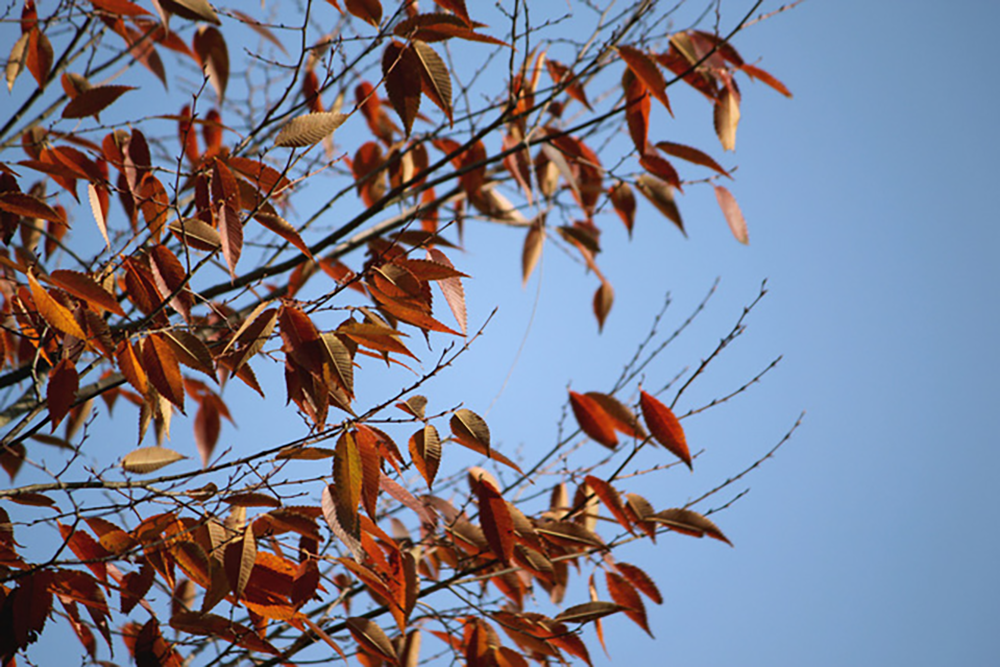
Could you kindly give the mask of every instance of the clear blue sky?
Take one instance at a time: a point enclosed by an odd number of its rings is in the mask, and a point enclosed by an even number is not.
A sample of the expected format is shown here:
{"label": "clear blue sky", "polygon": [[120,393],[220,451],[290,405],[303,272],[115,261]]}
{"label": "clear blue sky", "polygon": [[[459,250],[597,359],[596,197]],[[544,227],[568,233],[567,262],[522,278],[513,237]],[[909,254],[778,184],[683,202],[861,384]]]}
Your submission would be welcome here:
{"label": "clear blue sky", "polygon": [[[861,665],[994,665],[1000,653],[996,475],[1000,469],[997,350],[1000,225],[989,193],[1000,175],[994,54],[1000,3],[811,0],[738,36],[736,48],[783,80],[796,96],[790,101],[759,85],[746,84],[736,153],[724,156],[726,166],[740,165],[733,189],[751,228],[749,248],[733,241],[708,188],[690,188],[681,201],[689,240],[643,203],[633,240],[608,221],[601,264],[616,288],[616,304],[602,336],[597,336],[589,304],[595,281],[581,281],[581,268],[547,247],[540,273],[519,290],[520,235],[505,229],[470,229],[469,254],[452,259],[475,275],[467,284],[471,324],[481,323],[495,303],[501,307],[494,322],[457,373],[426,389],[434,408],[461,402],[486,415],[499,444],[511,450],[548,447],[569,384],[578,391],[608,387],[647,329],[652,312],[669,290],[674,300],[665,327],[681,322],[719,276],[720,290],[696,325],[646,372],[648,385],[656,387],[709,352],[767,278],[770,293],[750,320],[747,333],[681,402],[682,411],[732,390],[781,353],[785,359],[764,383],[726,405],[684,422],[693,449],[705,449],[692,474],[675,471],[643,491],[658,508],[679,505],[751,463],[781,438],[803,409],[807,416],[792,442],[735,491],[750,487],[749,495],[715,518],[736,546],[667,535],[657,547],[629,547],[618,556],[655,573],[666,603],[650,610],[654,642],[624,617],[604,621],[613,664],[821,666]],[[223,441],[236,449],[267,445],[301,427],[288,407],[283,421],[249,395]],[[702,101],[679,92],[673,98],[678,125],[654,125],[654,136],[718,150]],[[195,456],[186,424],[176,424],[173,445]],[[724,1],[722,14],[734,20],[750,2]],[[594,642],[595,665],[606,660]]]}

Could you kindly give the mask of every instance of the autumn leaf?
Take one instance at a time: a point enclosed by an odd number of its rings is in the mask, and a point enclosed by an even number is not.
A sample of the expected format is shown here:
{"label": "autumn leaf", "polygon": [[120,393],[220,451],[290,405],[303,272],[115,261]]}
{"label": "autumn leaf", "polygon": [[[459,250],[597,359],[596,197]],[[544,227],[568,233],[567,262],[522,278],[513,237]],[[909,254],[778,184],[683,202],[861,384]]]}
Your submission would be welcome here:
{"label": "autumn leaf", "polygon": [[83,341],[87,340],[87,336],[69,310],[49,294],[38,282],[33,271],[29,271],[27,275],[32,296],[39,314],[49,325],[61,332],[72,336]]}
{"label": "autumn leaf", "polygon": [[647,174],[641,174],[636,181],[636,185],[639,190],[660,212],[674,223],[686,237],[682,219],[674,198],[672,186],[658,178]]}
{"label": "autumn leaf", "polygon": [[387,46],[384,52],[382,62],[382,70],[389,99],[393,107],[403,124],[406,135],[409,135],[414,121],[419,111],[422,82],[425,70],[421,60],[411,48],[393,39]]}
{"label": "autumn leaf", "polygon": [[622,607],[625,614],[648,634],[653,637],[649,626],[644,603],[636,590],[624,577],[614,572],[609,571],[605,573],[607,586],[613,600]]}
{"label": "autumn leaf", "polygon": [[585,395],[570,391],[570,401],[573,412],[581,429],[592,439],[606,447],[613,448],[617,445],[618,441],[611,421],[597,402]]}
{"label": "autumn leaf", "polygon": [[722,91],[714,107],[714,121],[716,132],[724,150],[735,151],[736,133],[740,117],[740,95],[730,86],[726,86]]}
{"label": "autumn leaf", "polygon": [[493,554],[505,564],[510,564],[514,545],[514,530],[512,518],[506,502],[502,497],[498,489],[488,480],[481,477],[476,485],[476,492],[479,504],[480,514],[480,524],[487,541]]}
{"label": "autumn leaf", "polygon": [[691,470],[692,462],[685,435],[679,421],[670,408],[648,393],[640,391],[640,406],[648,428],[655,439],[685,463]]}
{"label": "autumn leaf", "polygon": [[222,33],[215,27],[202,25],[198,28],[193,38],[193,50],[203,70],[208,78],[218,97],[220,104],[224,101],[226,91],[228,84],[230,65],[226,43]]}
{"label": "autumn leaf", "polygon": [[704,534],[733,546],[731,542],[713,522],[704,516],[691,510],[680,508],[673,508],[658,512],[649,519],[672,529],[691,536],[701,538]]}
{"label": "autumn leaf", "polygon": [[123,457],[120,464],[122,468],[128,472],[143,474],[151,473],[182,459],[187,458],[177,452],[163,447],[144,447],[136,450]]}
{"label": "autumn leaf", "polygon": [[409,441],[409,448],[412,460],[430,488],[436,476],[442,454],[440,438],[436,429],[433,425],[428,424],[412,435]]}
{"label": "autumn leaf", "polygon": [[347,118],[346,114],[327,112],[319,112],[296,117],[284,125],[275,138],[274,145],[278,147],[304,147],[314,145],[332,134]]}
{"label": "autumn leaf", "polygon": [[748,236],[747,225],[739,206],[734,197],[728,189],[722,186],[715,185],[714,189],[718,203],[733,235],[737,241],[743,244],[748,244]]}
{"label": "autumn leaf", "polygon": [[49,378],[46,395],[52,432],[68,412],[76,398],[79,385],[79,377],[74,363],[69,359],[63,358],[49,373]]}
{"label": "autumn leaf", "polygon": [[614,290],[608,281],[602,280],[600,285],[596,291],[593,298],[593,310],[598,322],[599,328],[599,332],[603,330],[604,323],[611,309],[614,298]]}
{"label": "autumn leaf", "polygon": [[632,47],[623,45],[618,47],[618,53],[632,72],[644,85],[649,92],[673,115],[666,92],[666,82],[656,62],[647,54]]}
{"label": "autumn leaf", "polygon": [[565,623],[584,623],[591,622],[612,614],[622,611],[623,607],[619,604],[610,602],[598,601],[589,602],[569,607],[555,616],[554,620]]}
{"label": "autumn leaf", "polygon": [[544,225],[540,217],[532,225],[525,238],[522,253],[522,286],[526,286],[529,278],[541,256],[545,239]]}
{"label": "autumn leaf", "polygon": [[411,47],[419,62],[421,73],[421,87],[424,94],[437,106],[441,109],[450,122],[453,120],[452,111],[452,88],[450,74],[443,60],[432,47],[420,40],[413,40]]}
{"label": "autumn leaf", "polygon": [[95,86],[82,91],[71,100],[64,108],[62,112],[62,118],[75,119],[97,115],[112,104],[123,94],[135,89],[135,87],[118,85],[107,85],[103,86]]}

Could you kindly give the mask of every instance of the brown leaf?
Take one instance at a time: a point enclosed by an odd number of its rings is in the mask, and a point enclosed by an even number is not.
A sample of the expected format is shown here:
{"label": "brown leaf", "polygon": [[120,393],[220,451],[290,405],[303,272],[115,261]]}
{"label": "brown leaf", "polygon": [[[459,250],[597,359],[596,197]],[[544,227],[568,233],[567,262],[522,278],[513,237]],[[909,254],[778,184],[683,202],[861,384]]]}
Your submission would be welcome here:
{"label": "brown leaf", "polygon": [[672,155],[696,164],[710,168],[720,174],[731,178],[730,174],[723,168],[712,158],[707,154],[695,148],[685,145],[666,141],[656,142],[656,147],[668,154]]}
{"label": "brown leaf", "polygon": [[303,240],[297,230],[287,221],[279,215],[258,211],[253,218],[266,228],[278,235],[290,243],[307,257],[313,260],[315,259],[312,254],[309,248]]}
{"label": "brown leaf", "polygon": [[150,382],[159,394],[176,406],[183,412],[184,408],[184,395],[183,382],[178,361],[170,346],[164,339],[162,335],[153,333],[144,339],[141,352],[142,360],[142,366]]}
{"label": "brown leaf", "polygon": [[[463,335],[467,335],[467,312],[463,285],[459,276],[454,276],[440,279],[437,283],[442,292],[449,307],[458,324]],[[438,248],[429,248],[428,253],[432,261],[454,270],[451,261]]]}
{"label": "brown leaf", "polygon": [[588,109],[592,111],[592,108],[590,104],[580,80],[576,76],[571,69],[560,62],[552,59],[547,59],[545,64],[551,79],[558,85],[564,85],[567,94],[572,98],[578,101]]}
{"label": "brown leaf", "polygon": [[443,60],[432,47],[420,40],[413,40],[411,47],[419,62],[421,70],[421,87],[424,94],[437,106],[442,110],[447,118],[452,122],[452,90],[450,74]]}
{"label": "brown leaf", "polygon": [[620,181],[610,189],[609,194],[611,202],[616,212],[622,220],[628,231],[630,238],[631,236],[635,218],[636,202],[632,189],[626,182]]}
{"label": "brown leaf", "polygon": [[333,533],[348,549],[359,564],[365,557],[360,540],[354,535],[344,529],[339,522],[337,492],[333,484],[324,486],[321,499],[321,504],[324,518]]}
{"label": "brown leaf", "polygon": [[88,275],[80,272],[68,270],[54,270],[49,275],[50,280],[59,287],[82,300],[97,312],[104,310],[123,316],[125,313],[115,297]]}
{"label": "brown leaf", "polygon": [[394,40],[387,45],[382,60],[382,70],[389,99],[393,107],[403,124],[406,135],[410,134],[413,122],[419,111],[422,82],[425,70],[420,59],[413,50],[399,41]]}
{"label": "brown leaf", "polygon": [[207,0],[158,0],[161,6],[169,12],[193,21],[205,21],[217,25],[221,23],[216,13]]}
{"label": "brown leaf", "polygon": [[656,177],[646,174],[641,174],[636,181],[637,188],[660,212],[674,223],[681,231],[683,235],[687,236],[680,213],[673,196],[673,187]]}
{"label": "brown leaf", "polygon": [[[210,225],[196,218],[189,218],[171,222],[167,227],[174,235],[186,245],[197,250],[213,251],[220,247],[222,242],[219,232]],[[106,227],[102,227],[102,233],[106,236]]]}
{"label": "brown leaf", "polygon": [[617,445],[618,440],[611,420],[597,402],[585,395],[570,391],[570,401],[576,420],[586,435],[606,447],[613,448]]}
{"label": "brown leaf", "polygon": [[225,40],[221,32],[213,26],[199,26],[193,38],[192,48],[202,68],[218,96],[221,105],[224,99],[229,77],[229,63],[228,52]]}
{"label": "brown leaf", "polygon": [[569,607],[557,615],[553,620],[565,623],[585,623],[597,620],[604,617],[624,610],[620,604],[602,601],[592,601],[590,602]]}
{"label": "brown leaf", "polygon": [[244,507],[269,507],[276,508],[281,507],[281,501],[273,496],[269,494],[258,492],[242,492],[228,495],[221,499],[222,501],[232,505]]}
{"label": "brown leaf", "polygon": [[244,230],[238,212],[224,201],[220,201],[218,208],[218,231],[224,257],[232,278],[235,279],[236,275],[235,269],[242,252]]}
{"label": "brown leaf", "polygon": [[669,528],[678,532],[700,538],[705,535],[724,542],[733,546],[729,540],[713,522],[699,513],[686,509],[675,508],[659,511],[649,519],[653,521],[665,525]]}
{"label": "brown leaf", "polygon": [[345,624],[355,640],[364,651],[381,657],[393,664],[398,662],[396,649],[385,633],[374,621],[363,617],[351,617],[346,619]]}
{"label": "brown leaf", "polygon": [[125,471],[140,474],[145,474],[153,472],[182,459],[187,458],[177,452],[164,447],[145,447],[133,451],[121,459],[120,465]]}
{"label": "brown leaf", "polygon": [[614,292],[612,287],[608,281],[602,280],[600,286],[596,291],[593,300],[593,310],[598,321],[599,327],[599,333],[603,328],[604,323],[612,307],[614,296]]}
{"label": "brown leaf", "polygon": [[338,440],[333,461],[333,486],[335,493],[334,498],[338,522],[343,529],[356,538],[360,536],[359,509],[363,480],[362,462],[356,441],[350,432],[344,431]]}
{"label": "brown leaf", "polygon": [[417,39],[427,42],[435,42],[451,38],[456,38],[502,46],[509,46],[505,42],[483,34],[474,32],[463,18],[454,15],[442,13],[423,13],[400,21],[393,30],[394,35],[413,40]]}
{"label": "brown leaf", "polygon": [[718,203],[723,213],[731,231],[736,240],[743,244],[748,244],[748,236],[747,225],[739,206],[734,197],[728,189],[722,186],[715,185],[714,188]]}
{"label": "brown leaf", "polygon": [[112,104],[123,94],[136,88],[131,86],[115,85],[107,85],[103,86],[94,86],[82,91],[66,104],[62,112],[62,118],[75,119],[91,116],[95,116]]}
{"label": "brown leaf", "polygon": [[409,448],[412,460],[430,488],[437,473],[441,458],[442,450],[439,435],[434,425],[427,424],[412,435],[409,441]]}
{"label": "brown leaf", "polygon": [[127,0],[89,0],[97,8],[118,16],[138,16],[150,14],[150,13],[138,5]]}
{"label": "brown leaf", "polygon": [[693,470],[691,457],[684,432],[679,421],[670,408],[648,393],[640,391],[640,406],[648,428],[656,440],[684,462],[689,468]]}
{"label": "brown leaf", "polygon": [[12,191],[0,192],[0,210],[5,211],[28,218],[36,218],[63,225],[67,224],[65,214],[50,206],[40,199],[31,194]]}
{"label": "brown leaf", "polygon": [[532,225],[525,238],[522,254],[522,286],[526,285],[535,267],[541,256],[545,240],[544,224],[542,219],[538,218]]}
{"label": "brown leaf", "polygon": [[383,11],[379,0],[344,0],[348,12],[373,26],[377,28],[381,20]]}
{"label": "brown leaf", "polygon": [[490,451],[490,432],[487,424],[483,418],[469,409],[462,408],[456,411],[451,418],[450,425],[452,433],[456,440],[467,447],[476,451]]}
{"label": "brown leaf", "polygon": [[251,526],[247,525],[240,538],[226,545],[224,557],[224,565],[226,576],[233,594],[238,598],[242,597],[251,576],[256,561],[257,551],[256,541]]}
{"label": "brown leaf", "polygon": [[75,400],[79,386],[79,377],[74,364],[70,359],[64,358],[49,372],[49,379],[47,389],[47,404],[53,431],[72,406]]}
{"label": "brown leaf", "polygon": [[347,118],[346,114],[327,112],[308,114],[294,118],[284,125],[276,137],[274,145],[278,147],[302,147],[314,145],[333,133]]}

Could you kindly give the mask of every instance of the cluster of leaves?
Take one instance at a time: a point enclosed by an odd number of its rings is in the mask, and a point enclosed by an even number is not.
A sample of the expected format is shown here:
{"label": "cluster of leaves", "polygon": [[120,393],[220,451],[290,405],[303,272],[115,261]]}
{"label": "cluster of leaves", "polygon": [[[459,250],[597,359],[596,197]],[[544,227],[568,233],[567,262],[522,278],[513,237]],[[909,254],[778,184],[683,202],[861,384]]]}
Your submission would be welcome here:
{"label": "cluster of leaves", "polygon": [[[637,411],[611,392],[569,392],[568,402],[584,436],[608,448],[611,474],[579,473],[571,500],[566,480],[553,485],[549,505],[531,513],[511,500],[568,439],[526,469],[493,447],[485,419],[465,407],[429,415],[418,387],[456,360],[443,357],[410,388],[373,405],[358,404],[354,380],[366,357],[403,368],[421,361],[406,343],[408,327],[425,336],[468,337],[465,277],[452,261],[468,218],[506,225],[523,232],[522,277],[527,282],[547,242],[573,251],[599,280],[593,308],[600,326],[612,310],[613,289],[598,267],[601,216],[611,210],[633,231],[637,191],[684,233],[675,196],[685,185],[670,158],[704,168],[736,240],[747,243],[746,225],[731,193],[717,181],[732,174],[702,149],[649,136],[653,99],[672,114],[667,89],[683,81],[710,101],[721,147],[734,150],[741,101],[737,73],[789,94],[776,78],[742,59],[726,36],[692,28],[655,43],[656,3],[637,2],[564,63],[528,43],[535,31],[516,1],[506,41],[472,18],[462,0],[440,0],[427,12],[406,1],[389,16],[378,0],[328,0],[338,13],[337,29],[290,57],[280,36],[289,30],[307,44],[311,15],[297,28],[198,0],[77,0],[61,3],[53,15],[40,17],[33,0],[25,0],[5,71],[8,87],[27,90],[0,130],[0,319],[0,386],[22,388],[23,397],[6,405],[0,461],[13,482],[26,464],[51,480],[3,490],[3,498],[56,513],[42,522],[18,521],[0,508],[0,627],[0,659],[11,665],[57,615],[67,621],[91,659],[118,635],[138,665],[178,665],[201,650],[199,635],[228,646],[220,659],[236,663],[249,651],[283,662],[319,639],[344,656],[337,633],[349,633],[362,664],[416,664],[423,627],[472,666],[591,659],[577,628],[607,615],[620,612],[649,632],[642,598],[663,602],[654,582],[642,569],[611,557],[616,545],[668,531],[729,541],[708,518],[686,507],[665,509],[615,487],[623,466],[647,443],[658,443],[690,468],[693,460],[679,419],[658,397],[638,389]],[[306,437],[233,459],[215,455],[224,420],[234,421],[223,391],[235,379],[265,397],[256,369],[271,360],[283,367],[286,399],[310,426]],[[156,442],[121,457],[119,469],[70,480],[99,397],[109,413],[119,398],[139,408],[139,444],[152,426]],[[165,57],[196,71],[203,83],[170,114],[144,118],[134,105],[137,86],[95,82],[116,69],[137,67],[183,90],[185,81],[168,73]],[[478,108],[458,86],[450,44],[510,57],[509,80]],[[255,56],[281,83],[248,81],[245,101],[232,102],[233,32],[249,28],[283,63]],[[528,609],[536,585],[561,606],[572,574],[586,562],[604,575],[608,601],[590,576],[590,600],[549,617]],[[301,460],[332,462],[315,504],[291,504],[278,475]],[[173,417],[195,405],[192,427],[203,469],[143,479],[186,457],[167,445]],[[416,613],[418,600],[473,584],[496,587],[505,604]],[[439,479],[447,441],[515,474],[506,485],[481,466]],[[348,184],[305,217],[292,206],[309,185],[328,176]],[[624,120],[631,146],[619,167],[606,167],[594,146]],[[314,227],[333,204],[354,194],[360,212],[322,236]],[[20,532],[23,525],[57,525],[60,546],[49,556]],[[404,448],[380,425],[395,404],[414,428]],[[66,451],[67,466],[55,473],[32,460],[39,441]],[[609,540],[596,530],[601,506],[622,532]],[[75,498],[99,491],[124,493],[101,507]],[[432,284],[438,286],[453,323],[434,308]],[[592,105],[586,89],[602,85],[610,92]],[[335,145],[334,132],[347,123],[353,137]],[[409,472],[416,470],[429,493],[417,492]],[[156,607],[155,591],[166,591],[168,611]],[[62,491],[74,508],[64,512],[54,496]],[[623,463],[620,436],[635,444]],[[349,268],[349,254],[364,249],[365,257]],[[363,613],[351,615],[364,594],[370,602]],[[443,439],[436,425],[446,418],[451,435]]]}

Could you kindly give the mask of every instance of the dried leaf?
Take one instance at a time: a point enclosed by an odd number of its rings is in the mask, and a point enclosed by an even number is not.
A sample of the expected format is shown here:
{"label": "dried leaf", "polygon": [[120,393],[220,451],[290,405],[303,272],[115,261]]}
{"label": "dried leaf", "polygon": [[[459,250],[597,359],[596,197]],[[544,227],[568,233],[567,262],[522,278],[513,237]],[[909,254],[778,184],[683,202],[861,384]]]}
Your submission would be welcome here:
{"label": "dried leaf", "polygon": [[663,599],[654,581],[642,570],[636,566],[622,562],[615,563],[615,568],[628,580],[630,584],[657,604],[662,604]]}
{"label": "dried leaf", "polygon": [[421,84],[423,93],[437,106],[442,110],[447,118],[452,122],[452,90],[450,74],[443,60],[432,47],[420,40],[414,40],[411,46],[420,63],[421,69]]}
{"label": "dried leaf", "polygon": [[238,212],[224,201],[220,201],[218,211],[218,231],[224,257],[232,278],[235,280],[236,274],[235,269],[242,252],[244,231]]}
{"label": "dried leaf", "polygon": [[128,472],[140,474],[145,474],[153,472],[182,459],[187,458],[177,452],[164,447],[144,447],[136,450],[123,457],[120,463],[121,467]]}
{"label": "dried leaf", "polygon": [[764,70],[755,66],[748,64],[743,64],[740,69],[753,79],[757,79],[764,83],[783,95],[787,97],[791,98],[792,94],[786,86],[780,81]]}
{"label": "dried leaf", "polygon": [[666,82],[656,62],[645,53],[635,48],[623,45],[617,48],[618,52],[628,67],[657,100],[661,102],[670,114],[673,115],[666,92]]}
{"label": "dried leaf", "polygon": [[490,481],[481,477],[476,485],[476,491],[479,504],[481,528],[493,554],[505,564],[510,565],[514,546],[514,525],[506,502],[502,497],[499,491]]}
{"label": "dried leaf", "polygon": [[5,70],[5,75],[9,93],[11,91],[15,81],[25,66],[27,58],[27,50],[30,33],[25,32],[19,37],[14,44],[10,53]]}
{"label": "dried leaf", "polygon": [[604,323],[611,309],[614,298],[614,293],[613,289],[608,281],[602,280],[600,286],[596,291],[593,300],[593,310],[598,321],[599,327],[599,333],[603,328]]}
{"label": "dried leaf", "polygon": [[593,601],[569,607],[557,615],[553,620],[565,623],[585,623],[593,621],[618,612],[623,611],[623,607],[616,603],[601,601]]}
{"label": "dried leaf", "polygon": [[441,458],[442,450],[439,435],[434,425],[427,424],[412,435],[409,441],[409,448],[412,460],[430,488],[437,473]]}
{"label": "dried leaf", "polygon": [[289,242],[311,260],[315,260],[309,248],[303,240],[298,232],[292,225],[279,215],[260,211],[254,215],[254,219],[261,223],[263,226]]}
{"label": "dried leaf", "polygon": [[346,530],[340,523],[338,516],[338,509],[337,492],[334,485],[326,485],[323,489],[321,500],[323,515],[334,535],[343,542],[358,563],[362,562],[365,558],[361,543],[357,537]]}
{"label": "dried leaf", "polygon": [[381,20],[383,11],[379,0],[344,0],[348,12],[373,26],[377,28]]}
{"label": "dried leaf", "polygon": [[710,168],[720,174],[731,178],[730,174],[723,168],[712,158],[707,154],[695,148],[685,145],[666,141],[656,142],[656,147],[668,154],[672,155],[696,164]]}
{"label": "dried leaf", "polygon": [[170,345],[166,342],[161,334],[151,334],[143,340],[141,353],[142,357],[142,366],[150,382],[159,394],[176,406],[183,412],[184,408],[184,395],[183,382],[178,361]]}
{"label": "dried leaf", "polygon": [[112,104],[123,94],[136,88],[131,86],[115,85],[107,85],[103,86],[94,86],[82,91],[67,103],[62,112],[62,118],[75,119],[91,116],[95,116]]}
{"label": "dried leaf", "polygon": [[252,526],[248,525],[244,529],[241,538],[226,545],[224,557],[224,567],[226,576],[233,594],[238,598],[242,597],[250,578],[256,562],[257,554],[256,540],[253,533]]}
{"label": "dried leaf", "polygon": [[158,0],[161,6],[169,12],[190,20],[197,21],[205,21],[219,26],[221,23],[216,13],[207,0]]}
{"label": "dried leaf", "polygon": [[294,118],[283,126],[275,139],[275,147],[302,147],[314,145],[332,134],[347,118],[346,114],[327,112],[308,114]]}
{"label": "dried leaf", "polygon": [[683,461],[692,470],[692,461],[684,432],[679,421],[670,408],[648,393],[640,391],[640,406],[648,428],[653,436],[658,442]]}
{"label": "dried leaf", "polygon": [[543,222],[541,217],[534,222],[526,235],[522,252],[522,286],[526,285],[535,267],[541,256],[545,239],[545,235]]}
{"label": "dried leaf", "polygon": [[739,95],[732,87],[726,86],[722,91],[714,107],[714,122],[717,135],[724,150],[735,150],[736,132],[740,117],[740,102]]}
{"label": "dried leaf", "polygon": [[380,626],[370,619],[362,617],[351,617],[346,619],[345,623],[351,634],[365,652],[372,653],[381,657],[393,664],[398,662],[396,650],[392,643]]}
{"label": "dried leaf", "polygon": [[724,542],[732,546],[731,542],[713,522],[699,513],[686,509],[674,508],[661,511],[650,517],[651,520],[664,525],[678,532],[700,538],[705,535]]}
{"label": "dried leaf", "polygon": [[627,530],[631,533],[634,533],[632,526],[618,492],[606,481],[589,474],[584,480],[587,485],[597,496],[618,522]]}
{"label": "dried leaf", "polygon": [[424,68],[420,59],[411,48],[393,39],[387,46],[384,52],[382,62],[382,70],[389,99],[393,107],[403,124],[406,135],[408,136],[419,110]]}
{"label": "dried leaf", "polygon": [[487,424],[483,418],[469,409],[463,408],[455,411],[450,421],[450,427],[453,435],[457,441],[469,448],[478,451],[486,450],[487,454],[490,450],[490,432]]}
{"label": "dried leaf", "polygon": [[65,214],[50,206],[40,199],[31,194],[12,191],[0,192],[0,211],[5,211],[28,218],[36,218],[63,225],[67,224]]}
{"label": "dried leaf", "polygon": [[338,522],[343,529],[356,538],[360,537],[359,509],[363,480],[362,462],[356,441],[350,433],[345,431],[338,440],[333,462],[334,498]]}
{"label": "dried leaf", "polygon": [[597,392],[587,392],[585,395],[597,402],[611,421],[612,425],[615,430],[640,440],[646,438],[647,434],[633,411],[616,398],[610,395]]}
{"label": "dried leaf", "polygon": [[79,377],[74,364],[70,359],[64,358],[49,372],[49,378],[46,395],[52,432],[67,413],[74,403],[79,386]]}
{"label": "dried leaf", "polygon": [[49,275],[50,280],[59,287],[82,300],[97,312],[108,311],[121,316],[126,315],[115,297],[88,275],[80,272],[68,270],[54,270]]}
{"label": "dried leaf", "polygon": [[680,213],[673,196],[673,187],[656,177],[646,174],[641,174],[636,181],[637,188],[661,213],[669,219],[687,236]]}
{"label": "dried leaf", "polygon": [[736,240],[743,244],[748,244],[748,234],[747,225],[739,206],[734,197],[728,189],[722,186],[715,185],[714,188],[718,203],[723,213],[731,231]]}
{"label": "dried leaf", "polygon": [[229,63],[228,52],[225,40],[221,32],[213,26],[200,26],[193,37],[193,51],[216,93],[221,105],[224,100],[229,77]]}
{"label": "dried leaf", "polygon": [[53,297],[38,283],[33,270],[29,270],[27,275],[31,293],[39,314],[50,326],[63,333],[85,341],[87,336],[69,310]]}
{"label": "dried leaf", "polygon": [[[437,283],[442,292],[449,307],[458,324],[463,335],[467,335],[467,313],[464,290],[460,277],[456,276],[440,279]],[[454,268],[450,260],[438,248],[429,248],[428,253],[432,261],[454,270]]]}
{"label": "dried leaf", "polygon": [[616,573],[609,571],[605,573],[607,586],[613,600],[622,606],[625,614],[648,634],[652,637],[652,633],[649,627],[644,604],[636,589],[623,577]]}
{"label": "dried leaf", "polygon": [[26,65],[38,84],[39,88],[44,88],[53,62],[53,48],[47,36],[36,27],[31,27],[26,52]]}

